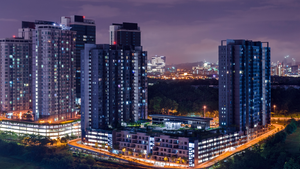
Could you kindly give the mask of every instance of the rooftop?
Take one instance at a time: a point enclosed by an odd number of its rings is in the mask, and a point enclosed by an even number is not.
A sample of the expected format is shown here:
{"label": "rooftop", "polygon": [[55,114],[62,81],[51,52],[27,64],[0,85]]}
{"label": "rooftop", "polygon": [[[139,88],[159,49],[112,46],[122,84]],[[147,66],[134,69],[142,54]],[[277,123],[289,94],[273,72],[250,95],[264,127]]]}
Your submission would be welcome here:
{"label": "rooftop", "polygon": [[35,121],[28,121],[24,120],[12,119],[4,118],[0,117],[0,122],[3,121],[16,122],[28,124],[32,124],[45,125],[45,124],[49,125],[53,125],[66,124],[78,121],[81,121],[81,118],[80,117],[76,118],[70,119],[54,122],[43,120]]}
{"label": "rooftop", "polygon": [[177,119],[183,120],[198,121],[209,120],[209,121],[214,119],[210,118],[196,117],[178,116],[167,115],[157,114],[152,114],[154,115],[149,115],[150,117],[155,118],[155,117],[158,118],[162,118]]}

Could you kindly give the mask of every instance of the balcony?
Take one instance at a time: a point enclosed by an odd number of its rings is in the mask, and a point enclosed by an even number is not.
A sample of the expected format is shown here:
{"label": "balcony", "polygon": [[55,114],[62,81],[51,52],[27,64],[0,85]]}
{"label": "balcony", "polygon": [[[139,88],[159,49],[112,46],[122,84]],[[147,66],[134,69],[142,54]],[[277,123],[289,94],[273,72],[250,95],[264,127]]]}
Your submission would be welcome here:
{"label": "balcony", "polygon": [[159,151],[159,148],[155,146],[153,147],[153,151]]}

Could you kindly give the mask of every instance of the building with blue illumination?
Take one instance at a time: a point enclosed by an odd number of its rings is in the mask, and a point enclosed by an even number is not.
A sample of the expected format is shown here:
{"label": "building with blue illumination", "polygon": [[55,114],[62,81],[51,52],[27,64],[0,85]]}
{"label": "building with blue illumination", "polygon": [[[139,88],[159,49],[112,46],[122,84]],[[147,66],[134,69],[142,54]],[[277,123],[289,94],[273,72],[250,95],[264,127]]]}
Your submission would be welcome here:
{"label": "building with blue illumination", "polygon": [[126,123],[137,122],[138,120],[147,118],[147,76],[146,72],[147,60],[147,52],[143,51],[141,46],[123,46],[103,44],[101,45],[89,44],[85,44],[85,48],[82,52],[81,59],[81,96],[82,100],[81,107],[81,113],[83,137],[85,136],[85,130],[89,128],[94,129],[105,129],[114,128]]}
{"label": "building with blue illumination", "polygon": [[219,122],[221,126],[229,131],[245,131],[262,127],[270,124],[271,99],[270,50],[269,43],[265,42],[246,40],[223,40],[219,49]]}

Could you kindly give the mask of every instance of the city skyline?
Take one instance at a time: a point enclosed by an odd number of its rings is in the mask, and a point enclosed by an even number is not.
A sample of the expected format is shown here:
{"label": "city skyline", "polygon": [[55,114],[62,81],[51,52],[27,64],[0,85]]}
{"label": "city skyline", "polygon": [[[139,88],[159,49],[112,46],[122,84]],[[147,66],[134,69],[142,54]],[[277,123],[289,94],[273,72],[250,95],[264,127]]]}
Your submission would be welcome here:
{"label": "city skyline", "polygon": [[250,39],[262,41],[268,41],[272,47],[272,62],[282,61],[285,55],[289,55],[297,61],[300,60],[300,52],[297,48],[299,31],[299,19],[297,10],[300,5],[299,2],[292,0],[284,1],[280,0],[276,1],[271,1],[267,0],[254,3],[252,2],[238,2],[235,0],[228,0],[224,1],[216,0],[209,1],[205,0],[185,1],[176,0],[156,1],[158,0],[151,1],[145,0],[141,1],[133,0],[121,1],[117,0],[109,1],[104,0],[100,1],[91,0],[87,1],[59,1],[59,7],[55,1],[47,2],[43,2],[31,0],[32,3],[20,2],[17,6],[11,2],[4,2],[2,6],[0,21],[0,37],[5,38],[17,35],[16,29],[20,27],[21,21],[31,21],[37,19],[56,21],[59,22],[61,16],[76,15],[83,15],[87,18],[95,20],[97,28],[96,32],[96,43],[100,44],[107,43],[108,35],[108,28],[111,23],[126,22],[137,22],[143,29],[142,44],[148,52],[148,56],[157,55],[161,55],[168,56],[168,64],[173,64],[205,60],[215,63],[218,59],[217,47],[220,39]]}

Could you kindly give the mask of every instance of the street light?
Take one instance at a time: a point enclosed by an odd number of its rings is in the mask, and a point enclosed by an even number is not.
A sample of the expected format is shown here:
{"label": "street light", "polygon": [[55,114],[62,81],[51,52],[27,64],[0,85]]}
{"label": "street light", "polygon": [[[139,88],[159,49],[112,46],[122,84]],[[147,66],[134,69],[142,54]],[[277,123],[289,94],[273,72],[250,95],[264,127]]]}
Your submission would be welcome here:
{"label": "street light", "polygon": [[206,106],[204,105],[203,109],[204,107],[204,119],[205,117],[205,112]]}
{"label": "street light", "polygon": [[272,106],[274,107],[274,113],[275,115],[275,111],[276,105]]}

